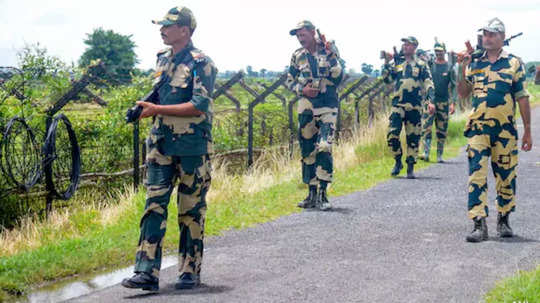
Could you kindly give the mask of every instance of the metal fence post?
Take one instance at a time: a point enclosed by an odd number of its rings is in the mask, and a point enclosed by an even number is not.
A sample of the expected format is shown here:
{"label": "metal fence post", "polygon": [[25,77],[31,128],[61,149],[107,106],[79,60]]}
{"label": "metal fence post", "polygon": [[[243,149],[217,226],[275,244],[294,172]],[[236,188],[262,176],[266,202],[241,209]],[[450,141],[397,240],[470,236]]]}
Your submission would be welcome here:
{"label": "metal fence post", "polygon": [[139,151],[139,121],[134,122],[133,137],[133,186],[136,191],[139,185],[139,156],[140,158]]}

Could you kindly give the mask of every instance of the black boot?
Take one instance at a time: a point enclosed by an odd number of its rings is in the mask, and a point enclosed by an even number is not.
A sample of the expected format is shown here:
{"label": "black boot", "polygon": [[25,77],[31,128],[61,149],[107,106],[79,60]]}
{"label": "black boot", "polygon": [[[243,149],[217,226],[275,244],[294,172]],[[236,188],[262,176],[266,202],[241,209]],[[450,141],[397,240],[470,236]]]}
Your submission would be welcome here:
{"label": "black boot", "polygon": [[403,167],[403,165],[401,161],[401,157],[396,157],[395,160],[395,164],[391,172],[391,176],[395,176],[399,175],[400,172]]}
{"label": "black boot", "polygon": [[196,274],[190,273],[182,273],[175,284],[175,289],[192,289],[200,285],[200,276]]}
{"label": "black boot", "polygon": [[331,205],[327,198],[326,191],[326,189],[320,189],[317,199],[316,206],[318,210],[324,211],[329,210],[331,207]]}
{"label": "black boot", "polygon": [[408,162],[407,165],[407,178],[410,179],[415,179],[414,170],[414,162]]}
{"label": "black boot", "polygon": [[488,230],[486,222],[486,219],[482,217],[478,217],[472,220],[474,220],[474,230],[466,237],[466,241],[469,242],[480,242],[484,241],[488,239]]}
{"label": "black boot", "polygon": [[138,272],[133,277],[124,279],[121,283],[121,285],[127,288],[141,288],[142,290],[155,291],[159,290],[159,280],[156,278],[145,272]]}
{"label": "black boot", "polygon": [[298,203],[298,207],[303,208],[311,208],[315,207],[317,196],[317,186],[313,185],[309,185],[309,193],[307,197],[302,201]]}
{"label": "black boot", "polygon": [[444,144],[438,143],[437,150],[437,162],[440,163],[444,163],[444,161],[442,157],[444,148]]}
{"label": "black boot", "polygon": [[509,212],[504,215],[500,213],[498,213],[497,224],[497,233],[499,237],[513,237],[513,232],[510,226],[509,225]]}

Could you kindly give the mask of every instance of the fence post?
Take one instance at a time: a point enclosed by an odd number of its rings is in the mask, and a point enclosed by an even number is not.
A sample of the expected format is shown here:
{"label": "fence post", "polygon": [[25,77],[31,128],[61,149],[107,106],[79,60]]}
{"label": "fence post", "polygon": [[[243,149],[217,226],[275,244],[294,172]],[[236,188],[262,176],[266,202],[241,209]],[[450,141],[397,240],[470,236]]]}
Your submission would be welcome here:
{"label": "fence post", "polygon": [[139,121],[134,122],[133,137],[133,186],[136,191],[139,185],[139,156],[140,158],[139,151]]}
{"label": "fence post", "polygon": [[253,115],[254,107],[253,103],[249,103],[248,108],[248,167],[250,167],[253,163],[253,127],[254,119]]}
{"label": "fence post", "polygon": [[[293,100],[289,102],[288,107],[288,116],[290,133],[289,140],[289,155],[291,159],[293,156],[294,143],[295,135],[294,121],[293,114],[293,108],[295,101]],[[297,97],[296,100],[298,100]]]}
{"label": "fence post", "polygon": [[[147,139],[143,138],[141,144],[142,149],[141,156],[141,164],[144,165],[146,164],[146,152],[147,154],[146,145],[146,140]],[[140,176],[141,180],[144,180],[145,172],[146,172],[145,167],[141,170],[141,172]]]}

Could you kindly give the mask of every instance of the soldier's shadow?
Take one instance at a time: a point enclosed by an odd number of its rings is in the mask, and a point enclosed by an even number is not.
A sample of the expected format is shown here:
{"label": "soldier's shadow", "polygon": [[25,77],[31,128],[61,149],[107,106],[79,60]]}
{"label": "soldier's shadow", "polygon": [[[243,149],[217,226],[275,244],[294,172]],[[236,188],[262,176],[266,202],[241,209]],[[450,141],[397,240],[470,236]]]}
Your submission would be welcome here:
{"label": "soldier's shadow", "polygon": [[348,215],[354,212],[355,211],[349,208],[337,207],[333,207],[329,209],[324,211],[319,210],[315,208],[306,209],[306,211],[311,212],[332,213],[330,212],[337,213],[345,215]]}
{"label": "soldier's shadow", "polygon": [[210,294],[217,294],[227,292],[233,290],[233,287],[222,285],[208,285],[203,283],[198,287],[194,289],[176,290],[173,283],[171,283],[162,288],[157,292],[150,292],[129,296],[123,297],[126,299],[141,299],[150,297],[173,296],[187,295]]}
{"label": "soldier's shadow", "polygon": [[409,179],[405,177],[407,176],[398,176],[394,177],[395,179],[408,180],[414,181],[415,180],[441,180],[442,178],[440,177],[430,176],[416,175],[415,179]]}
{"label": "soldier's shadow", "polygon": [[489,240],[497,242],[510,243],[540,243],[540,240],[536,239],[534,239],[518,236],[520,235],[514,235],[513,237],[509,238],[493,237],[489,237]]}

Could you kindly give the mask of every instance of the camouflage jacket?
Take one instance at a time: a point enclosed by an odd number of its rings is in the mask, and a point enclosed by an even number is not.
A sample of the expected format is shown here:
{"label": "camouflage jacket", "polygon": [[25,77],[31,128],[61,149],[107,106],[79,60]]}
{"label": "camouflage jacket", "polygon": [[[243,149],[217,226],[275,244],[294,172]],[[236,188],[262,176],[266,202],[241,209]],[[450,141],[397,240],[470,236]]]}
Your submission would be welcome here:
{"label": "camouflage jacket", "polygon": [[525,86],[525,69],[523,63],[518,57],[503,51],[495,63],[490,63],[486,54],[479,59],[472,62],[466,69],[466,79],[472,86],[472,110],[465,131],[465,136],[470,137],[480,133],[485,132],[492,134],[496,134],[503,138],[517,138],[517,131],[515,123],[515,116],[516,102],[519,98],[529,96]]}
{"label": "camouflage jacket", "polygon": [[302,96],[302,89],[310,82],[313,87],[321,89],[319,95],[314,98],[308,98],[312,103],[314,108],[328,107],[337,108],[338,104],[337,95],[337,87],[341,81],[343,76],[343,68],[339,60],[337,52],[330,52],[320,43],[318,43],[316,54],[311,54],[306,48],[299,48],[293,53],[287,76],[286,84],[288,88],[297,93],[297,95]]}
{"label": "camouflage jacket", "polygon": [[203,113],[199,116],[179,116],[157,115],[154,120],[149,139],[152,144],[156,144],[162,154],[170,156],[190,156],[203,155],[212,152],[212,137],[211,133],[212,123],[212,94],[217,71],[211,59],[197,49],[191,43],[173,57],[171,48],[160,51],[157,56],[157,63],[154,84],[160,83],[159,93],[159,104],[164,105],[171,105],[191,102],[195,108]]}
{"label": "camouflage jacket", "polygon": [[413,109],[422,110],[422,103],[424,99],[422,92],[424,89],[425,93],[425,101],[433,101],[434,88],[430,70],[426,62],[419,59],[415,56],[413,61],[410,62],[406,61],[401,62],[398,64],[384,64],[382,71],[382,76],[385,83],[391,83],[395,80],[395,85],[394,90],[395,94],[391,104],[394,106],[399,106],[408,109]]}

